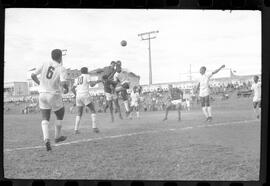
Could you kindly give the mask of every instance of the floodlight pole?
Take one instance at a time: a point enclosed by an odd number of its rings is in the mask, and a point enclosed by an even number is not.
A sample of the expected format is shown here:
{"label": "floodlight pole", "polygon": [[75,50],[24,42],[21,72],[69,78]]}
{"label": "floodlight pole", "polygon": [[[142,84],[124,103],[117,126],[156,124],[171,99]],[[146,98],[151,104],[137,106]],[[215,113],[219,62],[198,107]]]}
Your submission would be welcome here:
{"label": "floodlight pole", "polygon": [[[151,37],[151,34],[159,33],[159,31],[152,31],[150,32],[142,33],[138,34],[139,38],[140,36],[142,40],[148,40],[149,48],[148,47],[149,51],[149,85],[152,85],[152,71],[151,56],[151,39],[155,39],[157,37]],[[147,38],[142,37],[145,36],[146,34]]]}

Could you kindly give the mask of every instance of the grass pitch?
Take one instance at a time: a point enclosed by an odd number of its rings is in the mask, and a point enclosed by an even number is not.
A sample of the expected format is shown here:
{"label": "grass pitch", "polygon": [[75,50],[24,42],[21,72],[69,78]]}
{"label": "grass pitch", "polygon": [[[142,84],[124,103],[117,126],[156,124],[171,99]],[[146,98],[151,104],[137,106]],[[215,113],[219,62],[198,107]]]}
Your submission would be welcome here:
{"label": "grass pitch", "polygon": [[[10,112],[4,115],[4,172],[6,178],[41,179],[77,179],[144,180],[258,180],[260,163],[260,121],[254,117],[250,98],[232,98],[225,101],[216,101],[212,103],[213,122],[206,122],[200,109],[196,108],[188,112],[182,111],[182,121],[178,123],[176,111],[170,111],[168,121],[163,122],[164,112],[141,112],[141,119],[130,119],[119,120],[116,116],[116,121],[112,124],[108,113],[97,114],[98,126],[101,132],[97,135],[91,131],[91,118],[89,114],[84,114],[80,126],[81,134],[75,135],[73,129],[76,115],[66,113],[63,124],[63,134],[69,136],[66,141],[56,146],[52,143],[52,152],[46,152],[42,139],[40,119],[40,114],[23,115]],[[52,115],[50,129],[51,140],[54,136],[53,123],[56,117]]]}

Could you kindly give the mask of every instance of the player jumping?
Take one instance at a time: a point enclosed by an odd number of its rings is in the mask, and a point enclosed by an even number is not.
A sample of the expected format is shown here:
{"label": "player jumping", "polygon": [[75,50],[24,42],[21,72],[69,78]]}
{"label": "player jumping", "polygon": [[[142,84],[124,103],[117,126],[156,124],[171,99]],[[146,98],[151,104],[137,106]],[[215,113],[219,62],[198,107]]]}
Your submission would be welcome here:
{"label": "player jumping", "polygon": [[178,114],[178,121],[181,121],[181,105],[182,101],[183,93],[180,89],[176,88],[172,88],[174,87],[171,85],[169,85],[169,96],[167,101],[168,101],[166,105],[165,112],[165,119],[164,117],[163,121],[167,120],[168,114],[170,109],[171,110],[175,104]]}
{"label": "player jumping", "polygon": [[104,91],[106,99],[106,103],[108,106],[110,110],[111,117],[111,121],[114,122],[113,105],[113,101],[118,112],[119,118],[122,119],[123,119],[121,114],[120,107],[119,102],[118,104],[117,96],[115,92],[115,88],[117,84],[118,83],[110,79],[108,79],[107,75],[103,75],[102,79],[104,88]]}
{"label": "player jumping", "polygon": [[77,114],[75,122],[75,126],[74,131],[75,129],[75,134],[79,134],[79,125],[82,115],[84,106],[88,107],[91,112],[92,126],[94,132],[98,134],[99,130],[96,125],[96,113],[95,109],[94,104],[91,100],[91,98],[89,92],[89,85],[92,87],[96,85],[97,81],[91,81],[90,75],[88,73],[88,69],[87,67],[83,67],[82,69],[81,67],[81,75],[76,79],[75,80],[72,90],[76,98]]}
{"label": "player jumping", "polygon": [[221,67],[214,71],[209,75],[207,75],[205,74],[206,70],[206,67],[204,66],[200,68],[200,72],[201,76],[200,80],[197,86],[197,92],[199,89],[199,95],[201,102],[202,110],[206,118],[206,121],[212,121],[212,114],[210,104],[210,94],[209,81],[212,76],[217,73],[223,68],[226,66],[224,65],[221,66]]}
{"label": "player jumping", "polygon": [[[51,110],[55,113],[57,119],[55,122],[55,143],[57,143],[66,140],[67,137],[61,135],[62,121],[64,117],[65,109],[62,100],[61,88],[63,87],[64,93],[68,93],[68,85],[66,79],[66,71],[62,64],[63,64],[62,57],[62,51],[59,49],[54,49],[51,53],[52,61],[46,62],[36,69],[34,73],[32,73],[31,77],[39,86],[39,105],[42,116],[42,120],[41,124],[43,136],[47,152],[51,150],[50,140],[49,133],[49,125]],[[40,74],[40,81],[36,76]]]}
{"label": "player jumping", "polygon": [[252,85],[251,89],[254,93],[253,102],[253,106],[254,114],[255,112],[257,118],[259,119],[260,118],[261,108],[261,83],[259,82],[259,78],[258,76],[254,76],[253,81],[254,79],[254,83]]}
{"label": "player jumping", "polygon": [[126,77],[123,73],[122,71],[121,62],[119,61],[117,61],[116,68],[116,73],[114,75],[114,81],[119,83],[115,89],[116,93],[118,94],[120,93],[123,99],[126,112],[126,115],[129,116],[130,112],[127,89],[129,89],[129,81],[127,81]]}

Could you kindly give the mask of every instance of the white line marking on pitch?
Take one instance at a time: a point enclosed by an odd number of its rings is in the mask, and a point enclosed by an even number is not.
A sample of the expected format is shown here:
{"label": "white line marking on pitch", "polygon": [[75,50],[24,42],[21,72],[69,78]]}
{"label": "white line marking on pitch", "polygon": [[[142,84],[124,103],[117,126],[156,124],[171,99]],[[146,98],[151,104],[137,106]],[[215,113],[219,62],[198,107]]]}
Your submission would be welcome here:
{"label": "white line marking on pitch", "polygon": [[[94,141],[102,140],[107,139],[119,138],[124,137],[137,135],[144,134],[157,133],[167,131],[186,130],[190,129],[199,128],[211,127],[227,125],[244,124],[254,122],[259,120],[241,120],[243,121],[226,122],[209,124],[205,125],[204,124],[196,126],[180,128],[178,129],[168,129],[162,130],[148,131],[144,131],[140,132],[123,134],[111,136],[105,136],[97,138],[84,139],[68,142],[57,144],[51,145],[54,146],[62,146],[67,145],[80,143]],[[25,147],[9,149],[4,149],[4,152],[9,152],[23,150],[40,149],[45,147],[43,146],[34,146],[30,147]]]}

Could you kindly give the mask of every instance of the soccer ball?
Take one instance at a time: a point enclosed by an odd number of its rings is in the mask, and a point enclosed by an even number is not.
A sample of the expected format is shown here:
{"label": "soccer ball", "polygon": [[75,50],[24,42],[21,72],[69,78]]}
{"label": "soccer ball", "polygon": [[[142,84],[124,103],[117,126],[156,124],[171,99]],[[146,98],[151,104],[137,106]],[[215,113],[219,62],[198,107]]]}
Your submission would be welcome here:
{"label": "soccer ball", "polygon": [[121,41],[121,46],[125,47],[127,44],[128,43],[124,40]]}

